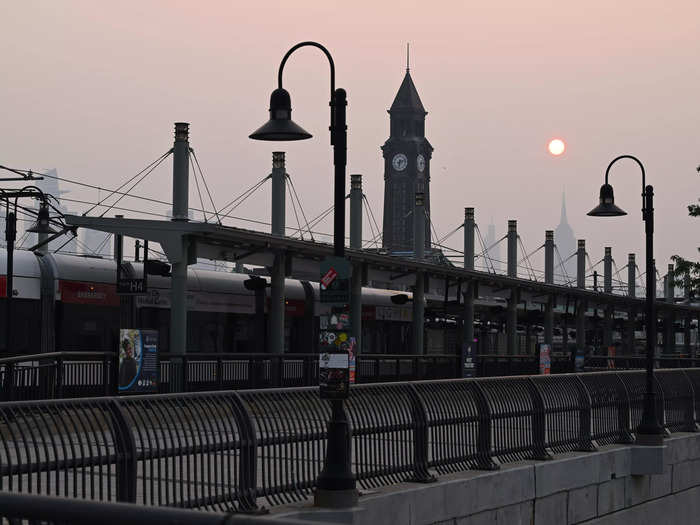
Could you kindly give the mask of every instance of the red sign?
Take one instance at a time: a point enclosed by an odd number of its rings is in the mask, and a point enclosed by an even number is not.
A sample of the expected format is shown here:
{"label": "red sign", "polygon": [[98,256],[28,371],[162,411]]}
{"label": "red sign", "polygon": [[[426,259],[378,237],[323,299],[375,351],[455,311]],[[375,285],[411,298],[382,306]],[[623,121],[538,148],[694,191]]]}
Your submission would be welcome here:
{"label": "red sign", "polygon": [[119,298],[116,292],[116,286],[112,284],[91,283],[72,281],[59,281],[59,290],[61,294],[61,300],[66,303],[72,303],[89,304],[107,306],[119,306]]}
{"label": "red sign", "polygon": [[325,289],[327,289],[333,281],[334,281],[338,274],[336,270],[332,268],[330,268],[326,274],[321,278],[321,286]]}

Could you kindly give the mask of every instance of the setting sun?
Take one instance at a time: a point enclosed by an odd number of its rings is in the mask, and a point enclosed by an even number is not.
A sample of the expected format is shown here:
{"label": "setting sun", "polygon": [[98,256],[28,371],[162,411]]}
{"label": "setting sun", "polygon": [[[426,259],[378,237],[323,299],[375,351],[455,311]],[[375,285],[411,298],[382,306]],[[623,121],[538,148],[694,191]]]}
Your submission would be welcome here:
{"label": "setting sun", "polygon": [[565,150],[565,144],[563,140],[559,139],[554,139],[549,142],[548,147],[549,152],[554,156],[558,156],[562,154]]}

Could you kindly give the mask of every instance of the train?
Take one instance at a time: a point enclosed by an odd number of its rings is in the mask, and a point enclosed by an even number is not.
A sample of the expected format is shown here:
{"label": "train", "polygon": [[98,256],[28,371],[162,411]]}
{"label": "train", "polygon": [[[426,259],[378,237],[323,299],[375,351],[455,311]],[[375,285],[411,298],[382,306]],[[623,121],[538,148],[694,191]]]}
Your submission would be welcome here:
{"label": "train", "polygon": [[[147,294],[132,296],[118,295],[116,288],[116,260],[56,253],[43,254],[16,249],[13,260],[12,326],[10,348],[6,347],[5,337],[0,337],[0,351],[5,355],[25,355],[58,351],[115,351],[118,347],[119,328],[153,329],[159,332],[159,351],[167,353],[170,347],[170,277],[149,274]],[[255,291],[246,289],[245,282],[251,278],[250,274],[208,270],[189,267],[188,272],[187,296],[188,310],[187,353],[249,353],[266,351],[265,328],[268,306],[266,301],[256,301]],[[362,290],[362,349],[365,353],[410,353],[412,304],[394,304],[390,297],[403,292],[366,287]],[[285,286],[285,353],[307,353],[316,351],[319,329],[329,306],[319,303],[319,283],[287,278]],[[0,333],[5,334],[7,302],[6,293],[7,251],[0,248]],[[445,338],[435,336],[428,339],[435,342],[431,347],[433,353],[444,353],[439,342]],[[142,275],[144,263],[131,262],[134,275]],[[263,293],[269,295],[269,287]]]}

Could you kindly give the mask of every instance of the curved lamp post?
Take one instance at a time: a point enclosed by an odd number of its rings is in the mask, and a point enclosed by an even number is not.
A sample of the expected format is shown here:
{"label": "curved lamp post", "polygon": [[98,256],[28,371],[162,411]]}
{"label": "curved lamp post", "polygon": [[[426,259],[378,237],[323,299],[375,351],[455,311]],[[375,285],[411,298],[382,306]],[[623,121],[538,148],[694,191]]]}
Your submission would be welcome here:
{"label": "curved lamp post", "polygon": [[659,423],[656,411],[653,368],[654,360],[654,352],[656,343],[655,274],[653,255],[654,212],[653,205],[653,187],[645,184],[645,171],[643,165],[636,157],[629,155],[621,155],[612,160],[608,166],[605,175],[605,184],[601,186],[599,204],[587,214],[596,217],[612,217],[626,215],[626,212],[615,205],[614,200],[613,188],[609,183],[609,173],[613,164],[622,159],[632,159],[640,166],[642,177],[642,218],[645,223],[646,243],[646,382],[642,417],[637,432],[637,443],[647,445],[661,445],[663,438],[663,430]]}
{"label": "curved lamp post", "polygon": [[[27,231],[32,233],[45,234],[57,233],[50,227],[50,221],[47,197],[37,186],[26,186],[20,190],[0,191],[0,199],[6,200],[6,230],[5,230],[7,249],[6,292],[7,302],[5,316],[5,352],[10,353],[11,349],[12,329],[13,270],[13,263],[14,245],[16,238],[16,220],[17,200],[22,197],[32,197],[41,199],[41,202],[36,222]],[[11,201],[14,197],[14,205],[11,210]]]}
{"label": "curved lamp post", "polygon": [[[292,53],[302,47],[310,46],[320,49],[327,57],[330,67],[330,141],[334,151],[334,256],[344,257],[345,183],[347,155],[346,98],[346,91],[341,88],[335,89],[335,66],[329,51],[322,45],[316,42],[306,41],[295,45],[284,56],[278,69],[278,86],[270,96],[269,121],[248,136],[253,140],[288,141],[309,139],[313,136],[291,120],[291,101],[289,92],[284,89],[282,84],[284,66]],[[354,506],[358,498],[355,479],[351,469],[350,458],[350,432],[342,400],[331,400],[332,412],[328,427],[328,441],[324,467],[317,481],[316,504],[321,506],[340,507]]]}

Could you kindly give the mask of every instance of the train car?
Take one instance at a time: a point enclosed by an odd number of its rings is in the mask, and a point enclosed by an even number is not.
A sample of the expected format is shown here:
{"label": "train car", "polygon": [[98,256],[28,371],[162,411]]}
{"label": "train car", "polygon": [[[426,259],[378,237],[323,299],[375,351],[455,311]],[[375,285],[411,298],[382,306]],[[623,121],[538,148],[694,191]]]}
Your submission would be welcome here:
{"label": "train car", "polygon": [[[170,347],[170,277],[148,275],[148,293],[136,296],[121,296],[116,293],[116,261],[108,259],[57,254],[38,254],[18,249],[14,255],[12,319],[12,341],[8,350],[4,337],[0,338],[0,348],[4,355],[32,354],[56,351],[115,351],[120,327],[152,329],[159,331],[159,349],[166,353]],[[189,268],[188,273],[187,298],[188,314],[187,351],[195,353],[266,352],[265,342],[269,289],[264,290],[265,297],[256,302],[256,292],[246,289],[243,283],[251,277],[247,274],[205,270]],[[412,305],[395,305],[390,298],[398,292],[383,289],[363,288],[363,351],[375,353],[405,353],[410,352]],[[320,303],[318,283],[287,279],[285,285],[285,353],[306,353],[316,351],[319,327],[329,308]],[[2,249],[0,255],[0,334],[6,331],[6,250]],[[142,263],[129,263],[134,275],[143,275]]]}

